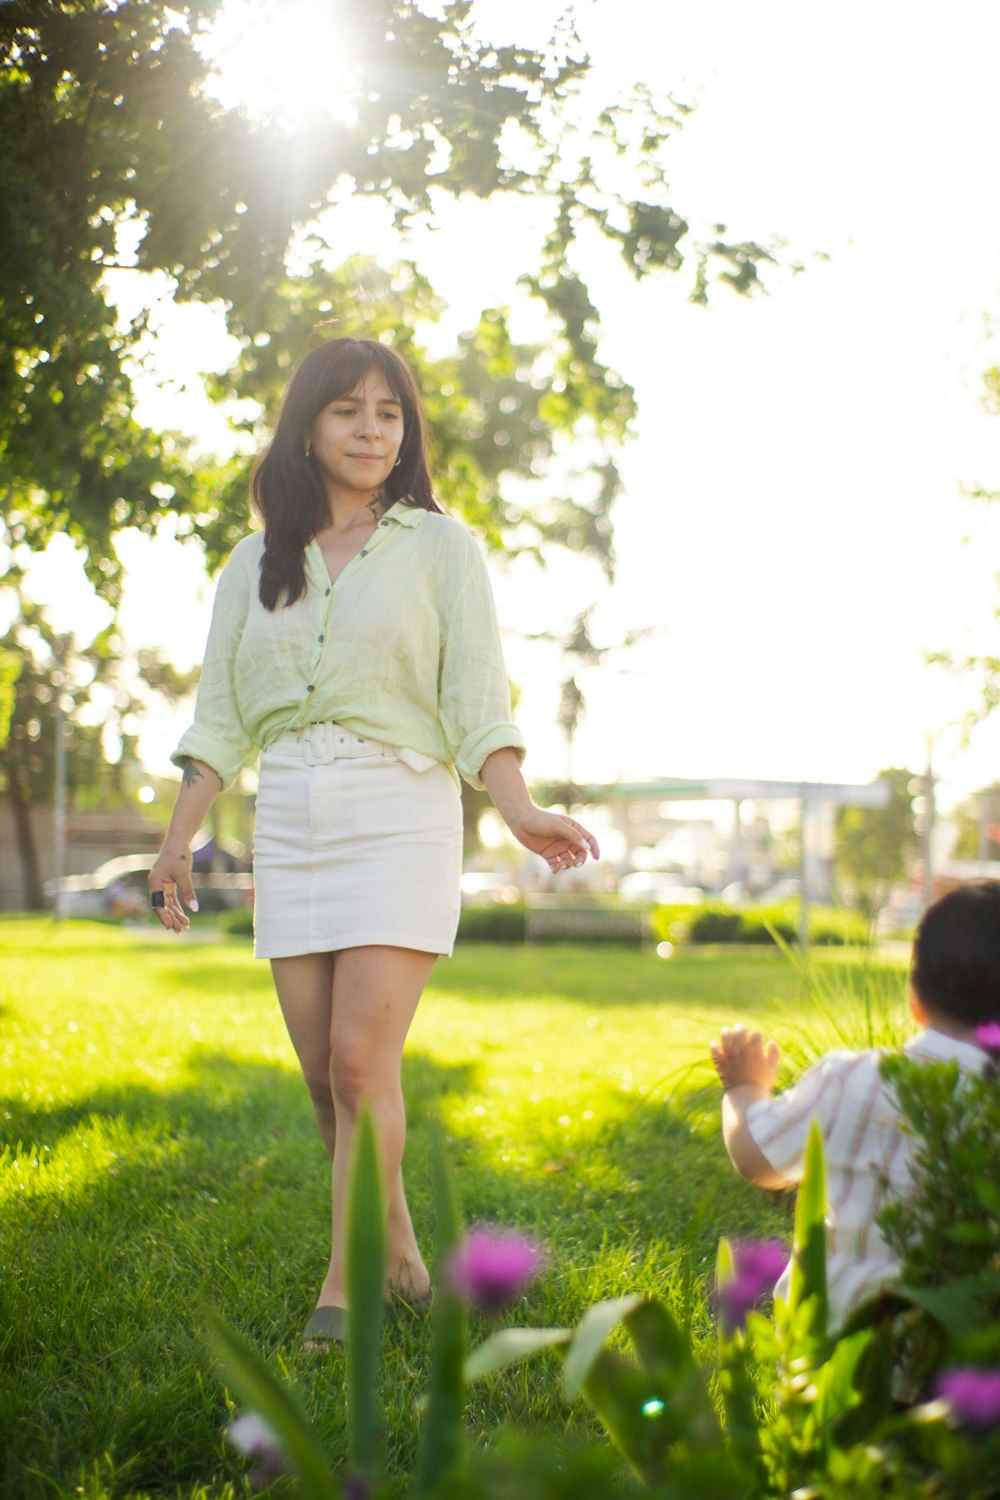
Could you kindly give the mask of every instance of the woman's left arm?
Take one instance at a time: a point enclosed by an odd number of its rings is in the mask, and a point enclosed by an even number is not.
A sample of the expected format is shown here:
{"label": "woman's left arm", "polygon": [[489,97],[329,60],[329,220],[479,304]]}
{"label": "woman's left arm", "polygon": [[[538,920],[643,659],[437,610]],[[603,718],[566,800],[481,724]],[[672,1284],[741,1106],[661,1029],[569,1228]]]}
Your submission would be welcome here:
{"label": "woman's left arm", "polygon": [[521,772],[517,754],[513,748],[505,747],[492,752],[483,763],[479,775],[498,812],[518,842],[545,860],[554,873],[584,864],[588,856],[598,860],[600,853],[596,839],[578,822],[570,817],[541,809],[533,803]]}

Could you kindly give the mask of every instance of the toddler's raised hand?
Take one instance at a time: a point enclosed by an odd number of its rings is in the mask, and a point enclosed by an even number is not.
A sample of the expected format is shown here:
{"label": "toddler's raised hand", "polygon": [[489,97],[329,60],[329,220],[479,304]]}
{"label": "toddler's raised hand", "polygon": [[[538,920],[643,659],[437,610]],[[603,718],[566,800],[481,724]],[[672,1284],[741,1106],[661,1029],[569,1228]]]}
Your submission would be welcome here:
{"label": "toddler's raised hand", "polygon": [[752,1085],[770,1092],[773,1088],[777,1077],[780,1053],[774,1040],[765,1043],[760,1032],[749,1033],[742,1025],[731,1028],[723,1028],[720,1039],[711,1044],[710,1051],[713,1063],[724,1088],[729,1089],[744,1085]]}

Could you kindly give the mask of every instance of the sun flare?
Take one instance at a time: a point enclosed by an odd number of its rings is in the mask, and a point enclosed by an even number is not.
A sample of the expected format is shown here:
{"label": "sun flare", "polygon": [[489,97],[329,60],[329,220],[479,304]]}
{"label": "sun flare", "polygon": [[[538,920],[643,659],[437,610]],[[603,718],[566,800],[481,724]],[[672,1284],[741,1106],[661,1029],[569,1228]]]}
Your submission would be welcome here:
{"label": "sun flare", "polygon": [[212,92],[226,108],[240,108],[257,117],[271,117],[292,123],[315,110],[346,120],[353,115],[350,29],[339,20],[343,7],[334,0],[295,0],[279,7],[267,0],[227,0],[207,35],[203,50],[213,69]]}

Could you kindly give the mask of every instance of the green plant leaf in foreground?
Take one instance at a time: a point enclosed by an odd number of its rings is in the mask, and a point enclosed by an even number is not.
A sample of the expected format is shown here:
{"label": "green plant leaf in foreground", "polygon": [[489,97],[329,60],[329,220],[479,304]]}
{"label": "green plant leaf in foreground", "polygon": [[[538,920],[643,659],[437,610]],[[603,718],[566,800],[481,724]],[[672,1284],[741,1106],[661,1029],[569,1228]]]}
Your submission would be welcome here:
{"label": "green plant leaf in foreground", "polygon": [[590,1307],[577,1328],[566,1355],[563,1376],[563,1394],[566,1400],[571,1402],[579,1396],[592,1366],[613,1329],[644,1300],[639,1295],[628,1295],[617,1298],[601,1301]]}
{"label": "green plant leaf in foreground", "polygon": [[462,1222],[453,1180],[440,1130],[434,1131],[431,1144],[431,1163],[436,1232],[437,1274],[431,1342],[431,1368],[427,1410],[422,1425],[415,1486],[417,1494],[426,1494],[457,1464],[462,1450],[462,1429],[466,1319],[464,1304],[453,1294],[447,1274],[448,1263],[461,1237]]}
{"label": "green plant leaf in foreground", "polygon": [[206,1314],[211,1345],[225,1378],[247,1408],[265,1419],[277,1435],[299,1478],[303,1494],[309,1500],[340,1500],[341,1491],[336,1479],[300,1405],[291,1391],[271,1374],[251,1345],[211,1309]]}
{"label": "green plant leaf in foreground", "polygon": [[493,1335],[466,1358],[464,1369],[465,1379],[470,1382],[498,1372],[518,1362],[550,1349],[568,1346],[572,1336],[572,1330],[559,1328],[506,1328]]}
{"label": "green plant leaf in foreground", "polygon": [[819,1341],[825,1340],[827,1325],[826,1239],[826,1198],[825,1169],[822,1136],[818,1122],[813,1120],[806,1145],[804,1175],[798,1191],[795,1215],[795,1229],[789,1302],[792,1309],[802,1308],[811,1301],[811,1315],[808,1320],[809,1333]]}
{"label": "green plant leaf in foreground", "polygon": [[378,1417],[376,1387],[379,1353],[384,1312],[384,1290],[386,1254],[385,1205],[379,1151],[372,1114],[366,1102],[359,1113],[348,1182],[346,1231],[348,1311],[347,1353],[352,1462],[357,1472],[373,1480],[378,1459]]}

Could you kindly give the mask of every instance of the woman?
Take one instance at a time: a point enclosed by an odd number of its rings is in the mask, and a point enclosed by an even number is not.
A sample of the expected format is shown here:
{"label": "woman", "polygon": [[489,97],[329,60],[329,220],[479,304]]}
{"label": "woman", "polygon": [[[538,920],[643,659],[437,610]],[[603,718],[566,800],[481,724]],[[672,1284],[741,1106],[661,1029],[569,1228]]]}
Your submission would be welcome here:
{"label": "woman", "polygon": [[377,1128],[388,1195],[388,1290],[414,1301],[429,1294],[429,1276],[416,1242],[401,1179],[406,1117],[399,1078],[404,1039],[437,956],[452,952],[459,911],[461,816],[457,772],[489,794],[512,834],[557,872],[600,855],[595,840],[577,821],[535,807],[520,772],[524,744],[512,718],[495,614],[482,554],[462,524],[444,515],[434,500],[428,466],[426,421],[413,375],[395,351],[375,341],[336,339],[310,352],[291,379],[272,441],[255,466],[250,489],[264,528],[239,542],[220,578],[194,722],[172,757],[184,772],[172,820],[149,880],[152,904],[163,926],[180,933],[196,908],[189,846],[215,795],[262,752],[255,841],[255,953],[271,962],[277,994],[332,1164],[333,1230],[330,1263],[304,1337],[309,1348],[344,1337],[344,1212],[346,1178],[359,1107],[367,1099]]}

